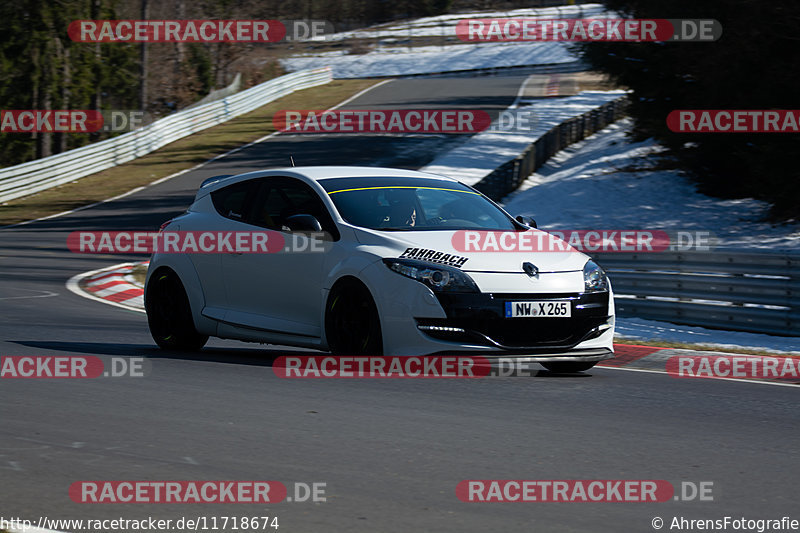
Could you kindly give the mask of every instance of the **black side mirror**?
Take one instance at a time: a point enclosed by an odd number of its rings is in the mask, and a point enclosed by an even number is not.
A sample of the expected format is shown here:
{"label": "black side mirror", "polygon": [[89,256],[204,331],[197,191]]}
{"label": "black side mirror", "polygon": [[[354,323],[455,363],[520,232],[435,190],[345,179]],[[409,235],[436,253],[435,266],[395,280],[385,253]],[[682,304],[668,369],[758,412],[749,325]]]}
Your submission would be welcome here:
{"label": "black side mirror", "polygon": [[520,223],[528,226],[532,228],[537,228],[537,224],[535,220],[531,217],[528,217],[520,215],[515,217],[516,220]]}
{"label": "black side mirror", "polygon": [[322,228],[321,224],[313,215],[307,214],[296,214],[286,218],[285,224],[292,232],[321,232]]}

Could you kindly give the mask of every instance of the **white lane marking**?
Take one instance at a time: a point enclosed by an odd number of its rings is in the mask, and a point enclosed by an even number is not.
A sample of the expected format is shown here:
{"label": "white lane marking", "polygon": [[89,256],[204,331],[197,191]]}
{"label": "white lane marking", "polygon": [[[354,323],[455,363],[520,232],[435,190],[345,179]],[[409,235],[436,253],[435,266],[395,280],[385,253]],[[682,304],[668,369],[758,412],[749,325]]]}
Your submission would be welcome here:
{"label": "white lane marking", "polygon": [[122,272],[128,272],[126,271],[119,271],[117,272],[111,273],[107,276],[103,276],[102,278],[89,282],[85,285],[90,286],[99,286],[110,283],[115,283],[120,282],[119,277],[126,275]]}
{"label": "white lane marking", "polygon": [[524,80],[519,89],[516,97],[510,108],[514,108],[518,107],[522,99],[527,86],[529,82],[535,75],[530,75]]}
{"label": "white lane marking", "polygon": [[[150,187],[157,185],[184,174],[198,169],[210,163],[238,152],[244,149],[267,140],[281,133],[282,132],[274,132],[251,142],[214,157],[193,167],[179,171],[170,175],[160,178],[144,186],[140,186],[114,197],[59,213],[10,225],[0,226],[0,229],[7,229],[27,225],[35,222],[48,220],[71,214],[77,212],[121,199]],[[329,109],[335,109],[347,103],[371,90],[388,82],[394,80],[384,80],[363,90],[340,103]]]}
{"label": "white lane marking", "polygon": [[121,284],[116,285],[103,289],[94,292],[95,295],[99,297],[106,297],[117,293],[122,292],[129,290],[138,289],[138,287],[132,286],[124,282],[119,283]]}
{"label": "white lane marking", "polygon": [[144,307],[143,295],[139,295],[128,299],[123,300],[119,303],[125,303],[125,305],[140,308]]}
{"label": "white lane marking", "polygon": [[66,285],[67,289],[80,296],[88,299],[130,310],[138,312],[145,313],[144,309],[134,308],[115,302],[98,297],[93,294],[84,291],[80,288],[79,283],[82,279],[105,271],[110,268],[113,269],[136,265],[138,263],[122,263],[117,265],[116,265],[78,274],[67,280]]}
{"label": "white lane marking", "polygon": [[43,290],[27,289],[15,287],[11,289],[16,290],[28,291],[32,292],[45,293],[42,294],[27,296],[0,297],[0,300],[30,299],[37,298],[44,298],[56,296],[60,294],[55,292]]}
{"label": "white lane marking", "polygon": [[328,109],[328,111],[334,110],[347,104],[353,101],[367,93],[387,83],[394,81],[396,81],[392,79],[388,79],[380,82],[362,90],[354,95],[348,98],[335,106]]}
{"label": "white lane marking", "polygon": [[[713,378],[670,378],[673,379],[685,379],[708,380],[719,380],[750,383],[757,384],[800,388],[800,385],[788,383],[784,383],[734,378],[715,377]],[[597,369],[610,370],[621,370],[625,371],[651,373],[667,375],[669,374],[665,371],[619,367],[596,366]]]}

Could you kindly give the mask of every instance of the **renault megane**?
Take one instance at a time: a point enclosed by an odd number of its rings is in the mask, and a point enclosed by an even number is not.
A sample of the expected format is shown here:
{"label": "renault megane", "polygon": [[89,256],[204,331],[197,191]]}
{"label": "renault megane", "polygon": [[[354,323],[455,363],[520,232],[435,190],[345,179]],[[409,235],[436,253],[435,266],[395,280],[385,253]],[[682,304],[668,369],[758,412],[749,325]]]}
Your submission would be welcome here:
{"label": "renault megane", "polygon": [[414,171],[382,168],[320,166],[283,168],[212,178],[203,183],[187,212],[163,225],[162,231],[268,231],[289,243],[301,236],[322,235],[317,252],[283,247],[273,253],[169,253],[160,250],[151,257],[145,288],[145,305],[152,334],[158,346],[173,349],[200,349],[210,336],[319,349],[350,355],[411,355],[455,353],[529,357],[556,372],[582,371],[613,355],[614,309],[612,290],[604,270],[588,257],[565,244],[560,250],[516,251],[466,251],[457,245],[459,232],[485,232],[541,235],[532,219],[515,218],[478,191],[451,178]]}

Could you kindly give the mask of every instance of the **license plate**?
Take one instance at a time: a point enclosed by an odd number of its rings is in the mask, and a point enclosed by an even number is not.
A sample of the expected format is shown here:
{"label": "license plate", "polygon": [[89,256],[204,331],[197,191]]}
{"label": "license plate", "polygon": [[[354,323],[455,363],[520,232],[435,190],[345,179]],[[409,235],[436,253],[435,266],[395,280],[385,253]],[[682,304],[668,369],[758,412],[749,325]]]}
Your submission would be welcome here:
{"label": "license plate", "polygon": [[527,301],[505,302],[505,318],[528,317],[571,317],[571,301],[555,300],[553,301]]}

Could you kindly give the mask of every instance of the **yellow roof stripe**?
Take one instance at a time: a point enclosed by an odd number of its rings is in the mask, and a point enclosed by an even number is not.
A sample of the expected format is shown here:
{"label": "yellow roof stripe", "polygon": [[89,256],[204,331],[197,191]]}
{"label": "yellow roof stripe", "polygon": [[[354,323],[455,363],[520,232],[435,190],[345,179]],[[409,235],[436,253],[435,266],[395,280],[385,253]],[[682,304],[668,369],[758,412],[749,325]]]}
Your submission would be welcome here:
{"label": "yellow roof stripe", "polygon": [[328,192],[329,196],[330,195],[342,192],[347,192],[365,190],[388,189],[418,189],[441,190],[472,194],[480,194],[473,191],[468,191],[449,188],[430,187],[418,186],[376,186],[374,187],[369,187],[346,189]]}

